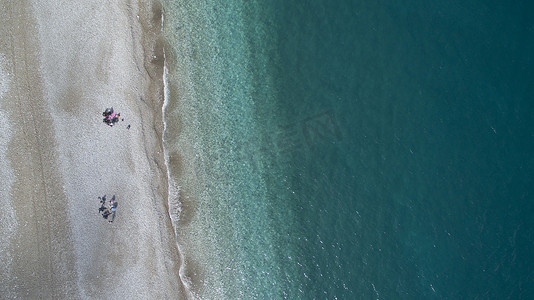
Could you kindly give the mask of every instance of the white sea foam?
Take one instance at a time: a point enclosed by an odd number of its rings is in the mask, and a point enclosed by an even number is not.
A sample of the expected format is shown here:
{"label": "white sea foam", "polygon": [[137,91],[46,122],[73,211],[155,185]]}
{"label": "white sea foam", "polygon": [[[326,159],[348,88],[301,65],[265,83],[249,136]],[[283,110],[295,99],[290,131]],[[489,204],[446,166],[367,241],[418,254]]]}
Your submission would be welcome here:
{"label": "white sea foam", "polygon": [[17,226],[17,222],[15,212],[11,204],[10,193],[11,186],[16,179],[7,159],[7,153],[8,145],[10,141],[12,133],[7,113],[1,109],[2,102],[7,101],[4,97],[9,88],[10,78],[9,73],[5,71],[4,63],[5,59],[3,54],[0,53],[0,180],[3,182],[0,186],[0,207],[2,207],[2,218],[0,218],[0,272],[3,274],[0,280],[0,292],[9,298],[9,291],[4,289],[9,285],[3,281],[11,279],[10,273],[11,269],[12,258],[9,252],[10,241],[14,234]]}
{"label": "white sea foam", "polygon": [[[165,55],[165,50],[163,50],[164,60],[164,70],[163,74],[164,92],[164,102],[162,108],[162,119],[164,127],[163,140],[163,147],[166,169],[167,169],[168,189],[168,203],[169,215],[173,228],[174,234],[177,235],[179,219],[182,211],[182,207],[179,196],[180,192],[180,185],[170,176],[169,155],[165,143],[165,135],[167,128],[167,124],[165,118],[165,112],[168,105],[170,94],[168,86],[168,72],[167,63]],[[180,263],[179,274],[181,282],[182,282],[189,297],[193,299],[191,292],[191,283],[185,274],[185,261],[183,252],[177,239],[176,238],[176,243],[180,257]],[[164,16],[162,16],[162,29],[164,24]]]}

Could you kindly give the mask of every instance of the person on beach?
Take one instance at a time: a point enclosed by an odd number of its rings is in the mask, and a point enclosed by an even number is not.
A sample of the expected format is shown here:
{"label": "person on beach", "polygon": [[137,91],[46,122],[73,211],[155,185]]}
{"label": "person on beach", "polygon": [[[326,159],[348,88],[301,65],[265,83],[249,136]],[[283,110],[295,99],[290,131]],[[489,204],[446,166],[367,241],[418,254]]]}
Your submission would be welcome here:
{"label": "person on beach", "polygon": [[97,197],[100,201],[101,205],[99,209],[99,211],[104,219],[108,219],[109,217],[109,223],[113,223],[116,213],[117,204],[116,197],[114,194],[108,204],[106,202],[106,195],[102,196],[104,197]]}
{"label": "person on beach", "polygon": [[115,123],[119,122],[120,114],[121,113],[115,113],[113,109],[113,107],[109,108],[106,108],[104,112],[102,114],[103,118],[103,122],[110,126],[111,128]]}
{"label": "person on beach", "polygon": [[100,199],[101,207],[99,208],[99,212],[102,213],[105,209],[106,211],[105,201],[106,203],[106,195],[102,196],[104,197],[98,197],[99,201]]}
{"label": "person on beach", "polygon": [[101,213],[106,210],[106,208],[104,204],[102,203],[100,208],[99,209],[99,213]]}
{"label": "person on beach", "polygon": [[113,201],[115,202],[112,202],[110,210],[111,210],[111,220],[110,218],[109,223],[112,223],[114,220],[116,213],[117,201]]}
{"label": "person on beach", "polygon": [[104,112],[102,114],[104,118],[104,120],[103,121],[109,124],[110,119],[112,114],[114,114],[113,107],[109,108],[106,108]]}
{"label": "person on beach", "polygon": [[118,204],[116,200],[115,201],[115,196],[114,194],[110,202],[110,208],[111,220],[110,218],[109,223],[112,223],[114,220],[116,213],[116,208]]}
{"label": "person on beach", "polygon": [[106,108],[104,112],[103,111],[103,116],[106,117],[110,116],[113,112],[113,107],[109,108]]}
{"label": "person on beach", "polygon": [[109,202],[109,204],[106,204],[106,195],[102,196],[104,197],[98,197],[99,200],[100,198],[101,207],[100,205],[99,211],[104,219],[108,219],[109,223],[111,223],[114,221],[116,214],[116,209],[118,204],[116,200],[116,196],[114,194],[112,197]]}
{"label": "person on beach", "polygon": [[111,203],[111,207],[110,208],[112,212],[115,212],[116,210],[116,208],[118,204],[115,200],[114,202]]}

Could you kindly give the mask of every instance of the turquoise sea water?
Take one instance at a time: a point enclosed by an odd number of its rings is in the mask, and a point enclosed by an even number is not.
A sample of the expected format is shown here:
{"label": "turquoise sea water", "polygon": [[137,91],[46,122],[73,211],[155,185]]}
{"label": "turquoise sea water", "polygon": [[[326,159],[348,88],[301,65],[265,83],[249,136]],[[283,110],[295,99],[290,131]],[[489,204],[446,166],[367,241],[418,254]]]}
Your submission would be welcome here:
{"label": "turquoise sea water", "polygon": [[533,163],[534,137],[533,124],[534,8],[524,0],[513,4],[483,1],[416,2],[326,1],[185,1],[165,0],[165,34],[170,94],[165,114],[167,125],[165,140],[176,197],[170,200],[186,265],[184,275],[192,291],[201,298],[344,299],[524,298],[534,293]]}

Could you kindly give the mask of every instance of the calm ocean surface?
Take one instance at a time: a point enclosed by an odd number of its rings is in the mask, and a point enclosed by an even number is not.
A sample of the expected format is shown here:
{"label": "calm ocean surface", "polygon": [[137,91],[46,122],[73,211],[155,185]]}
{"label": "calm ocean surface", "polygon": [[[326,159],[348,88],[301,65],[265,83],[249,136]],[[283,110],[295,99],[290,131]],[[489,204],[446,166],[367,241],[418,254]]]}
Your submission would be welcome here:
{"label": "calm ocean surface", "polygon": [[180,199],[171,199],[177,210],[183,209],[178,233],[187,264],[187,274],[192,289],[202,298],[319,299],[521,299],[534,294],[534,117],[534,8],[531,2],[474,1],[412,2],[270,0],[266,1],[188,1],[164,0],[170,96],[166,114],[167,124],[166,143],[174,184],[180,187]]}

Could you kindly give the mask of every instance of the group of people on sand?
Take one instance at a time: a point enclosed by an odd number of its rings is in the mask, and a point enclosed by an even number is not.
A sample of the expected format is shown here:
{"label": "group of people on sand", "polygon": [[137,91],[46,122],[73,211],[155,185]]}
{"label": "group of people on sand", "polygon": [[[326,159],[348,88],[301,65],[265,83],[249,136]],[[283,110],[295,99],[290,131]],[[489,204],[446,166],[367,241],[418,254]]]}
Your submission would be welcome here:
{"label": "group of people on sand", "polygon": [[109,223],[113,223],[116,214],[116,210],[118,203],[117,203],[115,195],[114,194],[109,202],[106,201],[106,195],[102,196],[104,197],[98,197],[102,206],[99,209],[99,211],[102,215],[104,219],[108,219]]}
{"label": "group of people on sand", "polygon": [[106,108],[102,115],[103,115],[103,122],[110,126],[113,126],[115,123],[119,122],[120,114],[121,113],[115,113],[113,109],[113,107],[109,108]]}
{"label": "group of people on sand", "polygon": [[[119,122],[120,114],[121,113],[118,113],[114,112],[113,107],[109,108],[106,108],[104,112],[102,114],[103,118],[103,122],[112,127],[114,124]],[[128,130],[131,128],[130,123],[127,127]],[[124,117],[120,120],[124,121]]]}

